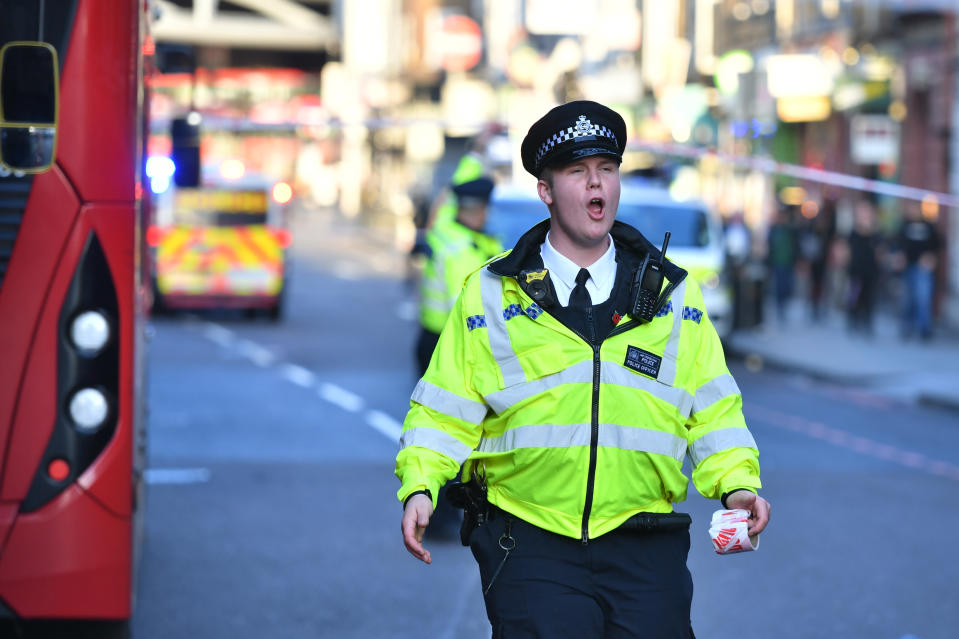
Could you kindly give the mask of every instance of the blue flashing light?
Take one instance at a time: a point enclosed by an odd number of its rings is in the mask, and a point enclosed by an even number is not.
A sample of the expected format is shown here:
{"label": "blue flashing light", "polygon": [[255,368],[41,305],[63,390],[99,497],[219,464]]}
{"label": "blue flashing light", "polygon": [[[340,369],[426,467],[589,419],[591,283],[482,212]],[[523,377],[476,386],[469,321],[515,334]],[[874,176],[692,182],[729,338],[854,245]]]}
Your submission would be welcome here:
{"label": "blue flashing light", "polygon": [[175,172],[176,168],[172,159],[165,156],[151,156],[147,158],[145,170],[147,176],[152,178],[157,177],[166,177],[168,180]]}
{"label": "blue flashing light", "polygon": [[151,156],[147,158],[145,170],[147,176],[150,180],[150,188],[154,194],[159,194],[164,192],[169,188],[173,174],[175,173],[176,167],[174,162],[171,158],[164,156]]}
{"label": "blue flashing light", "polygon": [[169,177],[162,176],[150,177],[150,185],[151,191],[155,194],[160,194],[165,192],[169,188],[171,181]]}

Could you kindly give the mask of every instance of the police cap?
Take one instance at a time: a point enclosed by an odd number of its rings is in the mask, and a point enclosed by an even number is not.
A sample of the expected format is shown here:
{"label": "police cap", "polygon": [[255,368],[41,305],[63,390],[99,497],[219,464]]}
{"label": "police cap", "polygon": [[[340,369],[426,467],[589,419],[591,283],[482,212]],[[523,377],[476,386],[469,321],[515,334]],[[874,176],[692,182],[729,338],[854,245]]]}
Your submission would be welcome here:
{"label": "police cap", "polygon": [[610,108],[592,101],[582,100],[565,103],[555,107],[531,126],[521,146],[521,155],[524,168],[538,179],[546,166],[561,166],[582,158],[597,155],[609,155],[621,161],[626,144],[626,124],[622,117]]}
{"label": "police cap", "polygon": [[485,175],[478,178],[450,186],[460,204],[476,202],[485,204],[489,202],[494,185],[493,180]]}

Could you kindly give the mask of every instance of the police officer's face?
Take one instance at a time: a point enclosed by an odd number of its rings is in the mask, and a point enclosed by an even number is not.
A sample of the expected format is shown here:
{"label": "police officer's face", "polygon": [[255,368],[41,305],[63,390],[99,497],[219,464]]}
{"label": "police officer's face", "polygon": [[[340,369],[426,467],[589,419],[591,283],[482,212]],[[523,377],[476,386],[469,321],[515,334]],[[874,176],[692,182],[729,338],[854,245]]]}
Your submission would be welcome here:
{"label": "police officer's face", "polygon": [[552,168],[552,179],[548,181],[541,179],[538,184],[540,198],[551,208],[551,239],[582,249],[605,246],[605,240],[613,224],[618,207],[620,196],[619,164],[614,158],[597,154],[560,167]]}

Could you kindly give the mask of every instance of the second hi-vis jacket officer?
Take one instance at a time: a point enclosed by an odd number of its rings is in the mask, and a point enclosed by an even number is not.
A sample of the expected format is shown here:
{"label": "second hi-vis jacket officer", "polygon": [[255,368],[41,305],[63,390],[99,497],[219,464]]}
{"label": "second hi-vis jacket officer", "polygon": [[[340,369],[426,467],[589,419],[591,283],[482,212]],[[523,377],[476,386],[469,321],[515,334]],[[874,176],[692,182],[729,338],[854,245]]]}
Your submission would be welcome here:
{"label": "second hi-vis jacket officer", "polygon": [[421,543],[439,487],[464,465],[463,476],[482,480],[490,505],[487,517],[468,540],[479,567],[494,637],[644,637],[688,639],[692,585],[687,565],[689,516],[672,512],[672,504],[684,500],[688,481],[681,471],[685,456],[691,457],[693,483],[703,495],[752,512],[751,534],[758,534],[768,522],[769,504],[754,492],[760,487],[757,447],[744,422],[740,391],[727,369],[718,337],[709,320],[698,285],[631,226],[613,222],[619,199],[619,166],[626,140],[625,122],[615,112],[594,102],[580,101],[558,106],[532,126],[523,144],[523,165],[537,178],[540,197],[550,210],[550,219],[529,230],[509,253],[494,259],[470,276],[442,334],[430,367],[414,390],[400,442],[395,471],[402,483],[398,496],[405,505],[402,527],[407,550],[429,564],[431,556]]}
{"label": "second hi-vis jacket officer", "polygon": [[491,257],[504,250],[498,240],[482,231],[486,219],[488,203],[494,183],[485,175],[463,181],[455,181],[451,188],[456,198],[456,213],[452,220],[438,221],[425,235],[430,254],[424,268],[420,290],[420,312],[421,332],[417,345],[417,356],[420,376],[425,372],[435,345],[468,275]]}

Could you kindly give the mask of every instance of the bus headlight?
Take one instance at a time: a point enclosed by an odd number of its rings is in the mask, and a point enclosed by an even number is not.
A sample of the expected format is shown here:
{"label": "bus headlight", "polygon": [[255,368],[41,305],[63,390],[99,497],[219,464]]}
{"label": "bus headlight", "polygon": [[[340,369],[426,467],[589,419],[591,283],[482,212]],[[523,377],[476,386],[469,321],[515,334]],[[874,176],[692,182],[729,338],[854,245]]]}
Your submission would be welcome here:
{"label": "bus headlight", "polygon": [[96,311],[85,311],[77,316],[71,324],[70,333],[71,338],[76,348],[84,354],[91,355],[100,351],[106,344],[110,336],[110,325],[104,315]]}
{"label": "bus headlight", "polygon": [[79,430],[85,433],[91,433],[98,429],[106,420],[109,410],[107,399],[102,392],[94,388],[84,388],[74,394],[69,404],[70,415]]}

